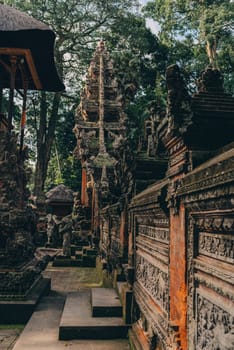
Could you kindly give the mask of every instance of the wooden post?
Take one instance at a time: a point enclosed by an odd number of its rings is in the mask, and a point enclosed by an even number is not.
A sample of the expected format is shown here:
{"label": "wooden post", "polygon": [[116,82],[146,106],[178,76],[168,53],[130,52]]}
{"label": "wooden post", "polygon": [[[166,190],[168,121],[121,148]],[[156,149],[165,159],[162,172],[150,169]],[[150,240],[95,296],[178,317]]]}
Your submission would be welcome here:
{"label": "wooden post", "polygon": [[24,136],[24,132],[26,121],[26,106],[27,98],[28,80],[27,75],[23,66],[24,62],[24,60],[22,57],[20,64],[20,68],[22,81],[23,87],[23,100],[22,113],[20,126],[21,130],[20,139],[20,146],[19,153],[20,151],[20,156],[21,158],[23,148]]}
{"label": "wooden post", "polygon": [[13,110],[14,98],[15,80],[17,65],[17,56],[11,56],[10,59],[11,67],[10,86],[9,102],[8,115],[8,132],[10,133],[12,128]]}

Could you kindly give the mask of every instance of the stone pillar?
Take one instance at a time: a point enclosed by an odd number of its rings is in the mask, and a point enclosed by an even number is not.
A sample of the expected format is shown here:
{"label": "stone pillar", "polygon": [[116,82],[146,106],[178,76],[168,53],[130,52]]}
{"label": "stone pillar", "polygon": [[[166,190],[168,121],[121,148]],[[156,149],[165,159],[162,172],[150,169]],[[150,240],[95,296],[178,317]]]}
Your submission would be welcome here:
{"label": "stone pillar", "polygon": [[186,262],[186,255],[185,210],[183,205],[180,205],[178,212],[178,214],[174,214],[173,209],[170,209],[170,263],[169,268],[170,284],[170,320],[169,322],[172,328],[174,327],[179,327],[180,335],[180,340],[182,349],[187,349],[186,317],[187,313],[187,296],[186,273],[187,269]]}

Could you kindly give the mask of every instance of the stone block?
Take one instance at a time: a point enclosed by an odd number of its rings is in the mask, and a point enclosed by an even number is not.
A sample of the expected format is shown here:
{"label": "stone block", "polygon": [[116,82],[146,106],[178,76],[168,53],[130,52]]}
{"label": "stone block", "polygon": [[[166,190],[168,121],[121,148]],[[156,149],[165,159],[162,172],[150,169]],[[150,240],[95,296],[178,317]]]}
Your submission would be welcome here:
{"label": "stone block", "polygon": [[122,304],[121,306],[120,300],[117,294],[115,289],[111,288],[92,288],[91,290],[91,294],[92,316],[95,317],[118,317],[122,316]]}
{"label": "stone block", "polygon": [[74,292],[68,294],[63,312],[60,323],[59,330],[59,340],[84,339],[109,339],[126,338],[128,332],[129,326],[124,324],[122,317],[92,317],[92,314],[90,300],[90,291],[86,290],[87,291]]}

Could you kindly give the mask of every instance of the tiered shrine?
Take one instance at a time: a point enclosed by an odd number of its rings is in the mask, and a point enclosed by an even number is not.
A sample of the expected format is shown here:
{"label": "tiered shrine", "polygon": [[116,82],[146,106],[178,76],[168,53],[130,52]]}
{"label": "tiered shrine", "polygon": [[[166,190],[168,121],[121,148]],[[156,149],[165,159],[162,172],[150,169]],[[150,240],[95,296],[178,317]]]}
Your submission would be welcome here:
{"label": "tiered shrine", "polygon": [[[109,248],[112,253],[111,255],[115,263],[126,253],[126,241],[124,236],[126,233],[126,222],[125,218],[120,219],[119,214],[124,208],[133,189],[133,180],[131,170],[133,166],[133,159],[128,147],[127,136],[127,117],[124,111],[124,97],[119,84],[115,77],[113,64],[103,42],[100,42],[96,50],[88,71],[85,87],[81,96],[81,101],[76,114],[76,124],[74,129],[77,139],[77,146],[75,150],[76,156],[81,160],[82,166],[82,179],[81,202],[84,207],[89,208],[90,218],[90,229],[95,239],[100,239],[100,248],[104,258],[109,259]],[[110,221],[110,212],[112,213]]]}

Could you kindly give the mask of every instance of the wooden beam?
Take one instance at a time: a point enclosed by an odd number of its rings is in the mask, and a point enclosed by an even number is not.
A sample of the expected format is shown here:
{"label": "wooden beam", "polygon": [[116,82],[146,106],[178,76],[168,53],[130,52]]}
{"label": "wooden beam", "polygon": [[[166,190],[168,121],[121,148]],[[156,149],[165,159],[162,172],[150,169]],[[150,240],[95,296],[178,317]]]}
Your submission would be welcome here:
{"label": "wooden beam", "polygon": [[37,90],[42,90],[42,85],[39,77],[37,71],[36,66],[35,66],[31,51],[30,49],[18,48],[0,48],[0,55],[15,56],[23,56],[25,59],[27,63],[28,67],[29,70],[35,86]]}

